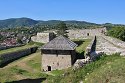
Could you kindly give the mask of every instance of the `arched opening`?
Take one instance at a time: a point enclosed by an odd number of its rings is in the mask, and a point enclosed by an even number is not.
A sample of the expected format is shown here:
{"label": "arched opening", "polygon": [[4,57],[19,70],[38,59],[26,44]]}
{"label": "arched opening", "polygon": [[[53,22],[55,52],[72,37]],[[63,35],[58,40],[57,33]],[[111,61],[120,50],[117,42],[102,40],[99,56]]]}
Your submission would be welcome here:
{"label": "arched opening", "polygon": [[51,66],[48,66],[48,71],[51,71]]}

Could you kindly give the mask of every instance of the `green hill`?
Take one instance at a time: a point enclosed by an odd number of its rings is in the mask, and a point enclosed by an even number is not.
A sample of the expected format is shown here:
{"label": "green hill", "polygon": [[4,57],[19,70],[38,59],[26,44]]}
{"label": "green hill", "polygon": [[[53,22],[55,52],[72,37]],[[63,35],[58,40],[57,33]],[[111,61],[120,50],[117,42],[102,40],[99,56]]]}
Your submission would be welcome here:
{"label": "green hill", "polygon": [[[10,28],[25,27],[36,27],[34,28],[39,27],[52,29],[55,29],[57,24],[62,20],[50,20],[46,21],[38,20],[34,20],[30,18],[9,18],[11,19],[0,20],[0,28]],[[125,26],[125,25],[119,24],[115,24],[107,23],[103,24],[99,24],[83,21],[69,20],[65,21],[64,21],[67,25],[69,29],[75,28],[79,29],[84,28],[96,28],[100,27],[105,26],[108,28],[115,26]]]}
{"label": "green hill", "polygon": [[12,19],[0,20],[0,28],[13,28],[26,26],[27,27],[33,26],[39,22],[29,18],[10,18]]}
{"label": "green hill", "polygon": [[[10,18],[12,19],[0,20],[0,28],[10,28],[25,27],[38,27],[36,26],[44,27],[49,26],[49,28],[52,28],[56,26],[61,20],[51,20],[45,21],[39,20],[35,20],[28,18]],[[92,23],[88,22],[82,21],[68,20],[70,21],[64,21],[67,25],[68,27],[73,28],[84,28],[92,26],[99,26],[99,24]]]}

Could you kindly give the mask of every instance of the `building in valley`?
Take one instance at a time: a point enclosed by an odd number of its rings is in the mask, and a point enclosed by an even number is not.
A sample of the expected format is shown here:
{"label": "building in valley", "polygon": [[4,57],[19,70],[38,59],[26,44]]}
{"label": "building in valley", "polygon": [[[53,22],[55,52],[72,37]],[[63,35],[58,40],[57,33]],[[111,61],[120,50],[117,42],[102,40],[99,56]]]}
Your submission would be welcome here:
{"label": "building in valley", "polygon": [[63,37],[64,36],[60,36],[58,37],[57,37],[52,40],[46,44],[42,46],[41,50],[42,54],[42,70],[45,71],[49,71],[59,69],[64,69],[72,66],[76,60],[76,56],[75,49],[77,46],[78,45],[67,38]]}

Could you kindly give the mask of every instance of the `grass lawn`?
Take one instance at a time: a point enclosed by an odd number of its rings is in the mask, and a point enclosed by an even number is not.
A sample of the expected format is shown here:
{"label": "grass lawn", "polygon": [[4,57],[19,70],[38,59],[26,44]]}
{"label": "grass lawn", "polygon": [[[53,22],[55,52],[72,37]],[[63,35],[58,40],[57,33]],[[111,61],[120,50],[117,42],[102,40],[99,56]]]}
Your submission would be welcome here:
{"label": "grass lawn", "polygon": [[74,42],[78,44],[78,48],[77,46],[76,49],[75,49],[77,54],[77,58],[80,59],[82,59],[86,56],[84,56],[86,52],[86,47],[90,44],[91,40],[92,39],[84,39],[82,40],[73,40]]}
{"label": "grass lawn", "polygon": [[49,73],[54,74],[52,75],[57,76],[63,74],[65,70],[54,70]]}
{"label": "grass lawn", "polygon": [[91,39],[85,39],[83,40],[73,40],[76,41],[82,41],[80,45],[76,48],[76,52],[81,53],[86,50],[86,48],[89,44],[91,41]]}
{"label": "grass lawn", "polygon": [[45,43],[36,42],[31,41],[31,42],[27,44],[29,45],[35,45],[39,47],[43,45]]}

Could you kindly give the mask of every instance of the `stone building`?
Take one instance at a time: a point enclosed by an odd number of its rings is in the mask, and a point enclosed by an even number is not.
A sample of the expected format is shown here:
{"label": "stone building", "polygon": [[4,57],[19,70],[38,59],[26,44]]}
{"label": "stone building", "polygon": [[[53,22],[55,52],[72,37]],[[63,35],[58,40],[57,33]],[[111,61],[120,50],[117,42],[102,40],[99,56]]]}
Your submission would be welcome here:
{"label": "stone building", "polygon": [[55,38],[55,34],[52,32],[44,32],[42,33],[37,33],[37,35],[32,37],[31,36],[31,40],[35,42],[46,43],[50,41],[54,38]]}
{"label": "stone building", "polygon": [[67,38],[63,37],[64,36],[60,36],[58,37],[57,37],[52,40],[48,43],[41,47],[43,48],[41,48],[42,54],[42,67],[43,71],[49,71],[59,69],[64,69],[72,66],[76,60],[76,56],[75,49],[77,46],[77,44],[76,44]]}

